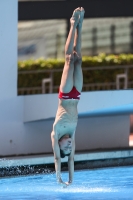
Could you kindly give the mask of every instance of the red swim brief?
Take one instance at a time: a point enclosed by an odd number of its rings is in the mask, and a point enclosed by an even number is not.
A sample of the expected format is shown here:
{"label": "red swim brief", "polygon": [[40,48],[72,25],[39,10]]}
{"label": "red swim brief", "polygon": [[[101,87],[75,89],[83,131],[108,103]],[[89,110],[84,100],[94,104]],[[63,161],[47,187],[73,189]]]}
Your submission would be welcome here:
{"label": "red swim brief", "polygon": [[59,89],[59,96],[58,94],[59,99],[80,99],[80,97],[81,93],[77,91],[77,90],[74,86],[71,91],[68,93],[62,93]]}

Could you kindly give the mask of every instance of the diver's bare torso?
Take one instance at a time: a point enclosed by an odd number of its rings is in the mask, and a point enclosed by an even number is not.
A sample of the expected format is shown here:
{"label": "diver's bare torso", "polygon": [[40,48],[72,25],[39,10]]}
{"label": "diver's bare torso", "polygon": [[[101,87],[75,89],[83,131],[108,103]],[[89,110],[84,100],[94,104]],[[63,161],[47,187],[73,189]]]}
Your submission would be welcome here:
{"label": "diver's bare torso", "polygon": [[[72,136],[75,132],[75,131],[77,124],[78,118],[77,105],[79,100],[74,99],[62,100],[64,99],[59,99],[59,102],[58,107],[54,124],[55,127],[56,125],[56,130],[57,130],[56,134],[58,135],[58,139],[59,139],[64,135],[69,134],[72,138]],[[53,130],[51,134],[55,134],[55,133]]]}

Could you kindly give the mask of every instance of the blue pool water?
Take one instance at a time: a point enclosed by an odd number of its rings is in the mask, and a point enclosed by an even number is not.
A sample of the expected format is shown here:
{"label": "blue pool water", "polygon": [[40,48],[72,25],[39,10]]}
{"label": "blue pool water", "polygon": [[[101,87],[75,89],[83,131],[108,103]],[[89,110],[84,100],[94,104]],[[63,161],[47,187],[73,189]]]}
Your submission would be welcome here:
{"label": "blue pool water", "polygon": [[[34,200],[133,200],[133,167],[119,167],[115,168],[107,168],[91,170],[85,170],[75,171],[74,176],[74,184],[66,188],[63,188],[56,183],[55,174],[39,175],[28,176],[22,177],[8,178],[0,179],[0,200],[25,200],[29,199]],[[68,173],[66,172],[61,174],[64,181],[67,181]]]}

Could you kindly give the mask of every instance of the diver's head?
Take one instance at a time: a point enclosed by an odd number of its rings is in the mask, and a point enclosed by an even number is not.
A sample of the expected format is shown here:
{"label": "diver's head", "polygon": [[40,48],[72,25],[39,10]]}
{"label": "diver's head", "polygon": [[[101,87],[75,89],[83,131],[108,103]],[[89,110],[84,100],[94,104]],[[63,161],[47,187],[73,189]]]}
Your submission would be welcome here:
{"label": "diver's head", "polygon": [[59,142],[60,152],[61,158],[65,158],[63,157],[68,156],[71,154],[72,148],[72,139],[68,136],[70,135],[64,135],[64,136],[60,138]]}

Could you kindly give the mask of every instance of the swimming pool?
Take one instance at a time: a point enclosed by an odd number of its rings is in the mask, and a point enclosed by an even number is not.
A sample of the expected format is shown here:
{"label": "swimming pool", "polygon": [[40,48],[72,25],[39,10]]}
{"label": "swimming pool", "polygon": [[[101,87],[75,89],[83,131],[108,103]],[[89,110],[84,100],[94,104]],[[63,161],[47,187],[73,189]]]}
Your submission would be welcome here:
{"label": "swimming pool", "polygon": [[[133,167],[116,167],[114,168],[106,168],[90,170],[85,170],[75,171],[74,176],[74,181],[73,185],[66,188],[61,188],[63,187],[57,185],[55,177],[55,174],[40,175],[36,175],[21,177],[8,178],[0,179],[0,200],[25,200],[29,199],[36,200],[133,200]],[[67,181],[68,173],[64,172],[62,175],[63,180]]]}

